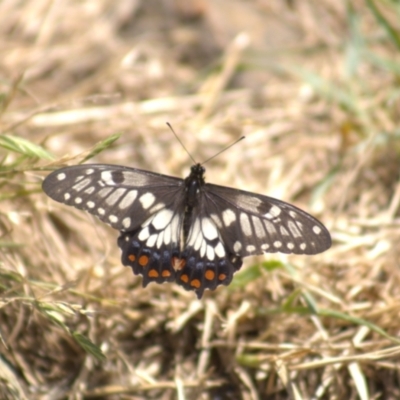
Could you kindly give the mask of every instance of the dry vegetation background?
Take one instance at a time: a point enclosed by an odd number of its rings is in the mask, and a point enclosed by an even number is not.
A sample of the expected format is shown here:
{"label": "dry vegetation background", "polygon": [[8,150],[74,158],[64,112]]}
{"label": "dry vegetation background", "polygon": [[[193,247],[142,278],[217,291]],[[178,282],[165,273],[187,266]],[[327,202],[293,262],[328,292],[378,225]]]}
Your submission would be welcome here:
{"label": "dry vegetation background", "polygon": [[[399,258],[400,226],[399,138],[400,92],[400,4],[394,0],[230,0],[26,1],[4,0],[0,1],[0,102],[1,116],[0,157],[0,292],[0,399],[296,399],[400,399],[400,281]],[[315,215],[330,229],[334,242],[331,250],[313,257],[271,255],[247,259],[231,285],[205,294],[201,301],[175,284],[141,286],[141,279],[121,265],[116,232],[85,213],[53,202],[41,190],[41,181],[51,169],[87,160],[128,165],[184,177],[192,163],[164,122],[170,121],[195,159],[202,162],[242,135],[247,139],[207,164],[207,179],[211,182],[263,193],[289,201]]]}

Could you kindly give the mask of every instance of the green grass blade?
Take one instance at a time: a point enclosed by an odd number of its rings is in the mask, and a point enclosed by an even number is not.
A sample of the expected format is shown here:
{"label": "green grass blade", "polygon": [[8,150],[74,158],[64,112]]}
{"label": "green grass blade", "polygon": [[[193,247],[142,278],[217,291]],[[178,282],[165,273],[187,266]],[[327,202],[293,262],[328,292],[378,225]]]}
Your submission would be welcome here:
{"label": "green grass blade", "polygon": [[0,135],[0,146],[7,150],[24,155],[24,156],[31,157],[48,160],[53,160],[53,156],[40,146],[20,137],[11,135]]}
{"label": "green grass blade", "polygon": [[398,32],[391,25],[388,21],[380,11],[373,0],[366,0],[366,3],[369,8],[374,16],[376,20],[384,29],[387,33],[389,37],[397,48],[399,51],[400,49],[400,36]]}
{"label": "green grass blade", "polygon": [[87,161],[103,151],[111,146],[114,142],[120,138],[121,134],[114,134],[102,141],[96,144],[93,149],[89,152],[89,154],[82,159],[80,163],[83,163]]}

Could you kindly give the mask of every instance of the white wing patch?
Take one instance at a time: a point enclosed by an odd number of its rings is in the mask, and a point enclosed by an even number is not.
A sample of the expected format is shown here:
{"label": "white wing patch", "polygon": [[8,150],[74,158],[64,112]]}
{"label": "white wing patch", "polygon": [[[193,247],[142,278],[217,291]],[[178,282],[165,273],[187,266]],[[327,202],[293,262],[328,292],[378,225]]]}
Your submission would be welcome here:
{"label": "white wing patch", "polygon": [[143,208],[146,209],[150,208],[156,200],[154,195],[152,193],[148,192],[147,192],[140,197],[139,200],[141,203]]}
{"label": "white wing patch", "polygon": [[242,212],[240,215],[240,225],[243,232],[245,236],[250,236],[252,235],[252,231],[250,223],[249,217],[246,213]]}
{"label": "white wing patch", "polygon": [[148,239],[150,236],[150,232],[148,226],[147,226],[141,230],[138,236],[138,238],[140,241],[144,241]]}
{"label": "white wing patch", "polygon": [[109,217],[108,217],[111,223],[114,224],[118,222],[118,217],[114,215],[109,215]]}
{"label": "white wing patch", "polygon": [[146,247],[147,246],[151,248],[154,246],[158,238],[158,235],[156,234],[154,234],[150,236],[146,243]]}
{"label": "white wing patch", "polygon": [[108,196],[114,189],[111,187],[105,187],[98,191],[98,193],[97,193],[99,197],[104,198]]}
{"label": "white wing patch", "polygon": [[[218,237],[218,232],[216,227],[214,223],[208,218],[203,218],[201,223],[202,225],[202,231],[204,235],[208,240],[212,240]],[[198,221],[197,219],[196,222]]]}
{"label": "white wing patch", "polygon": [[219,242],[215,248],[215,250],[214,248],[216,254],[219,258],[223,258],[224,257],[226,253],[225,252],[224,246],[223,246],[222,242]]}
{"label": "white wing patch", "polygon": [[282,225],[280,227],[280,233],[285,236],[288,236],[289,234],[289,233],[286,228]]}
{"label": "white wing patch", "polygon": [[315,234],[319,235],[321,232],[322,231],[320,227],[315,225],[312,229]]}
{"label": "white wing patch", "polygon": [[207,250],[206,252],[208,260],[213,261],[215,257],[215,253],[213,247],[212,247],[209,245],[207,245]]}
{"label": "white wing patch", "polygon": [[262,203],[262,202],[259,198],[255,197],[251,197],[247,195],[239,194],[236,197],[239,203],[245,204],[247,210],[251,212],[256,213],[258,212],[258,209]]}
{"label": "white wing patch", "polygon": [[122,222],[122,224],[125,229],[129,229],[131,226],[131,218],[129,217],[125,217]]}
{"label": "white wing patch", "polygon": [[95,187],[93,186],[90,187],[84,190],[84,193],[89,194],[91,194],[95,192]]}
{"label": "white wing patch", "polygon": [[83,179],[73,186],[71,187],[76,191],[80,191],[90,184],[91,182],[92,181],[88,178],[84,179]]}
{"label": "white wing patch", "polygon": [[255,234],[259,239],[263,239],[266,235],[265,229],[260,218],[256,217],[257,216],[252,216],[252,221],[255,232]]}
{"label": "white wing patch", "polygon": [[110,186],[115,186],[116,184],[112,176],[112,172],[108,170],[109,171],[103,171],[101,174],[101,179],[103,182],[104,183]]}
{"label": "white wing patch", "polygon": [[134,202],[138,194],[138,191],[136,190],[130,190],[121,201],[118,206],[119,206],[120,209],[126,209],[131,206]]}
{"label": "white wing patch", "polygon": [[223,211],[222,215],[225,226],[228,227],[233,223],[236,221],[236,216],[234,212],[230,209],[225,209],[227,210]]}
{"label": "white wing patch", "polygon": [[288,223],[288,227],[291,233],[295,238],[300,237],[301,237],[301,234],[298,228],[296,223],[292,221],[289,221]]}
{"label": "white wing patch", "polygon": [[[109,206],[112,206],[119,201],[120,198],[124,195],[127,190],[126,188],[119,188],[115,190],[107,197],[106,202]],[[102,190],[104,190],[103,188]]]}
{"label": "white wing patch", "polygon": [[263,221],[267,231],[271,236],[276,235],[277,232],[275,227],[274,224],[269,221],[265,220]]}
{"label": "white wing patch", "polygon": [[157,230],[161,230],[165,229],[168,224],[170,223],[173,216],[173,212],[171,210],[167,209],[163,209],[163,210],[157,213],[152,220],[152,224]]}
{"label": "white wing patch", "polygon": [[237,240],[234,244],[233,249],[235,252],[236,253],[238,254],[241,250],[242,248],[242,244],[238,241]]}
{"label": "white wing patch", "polygon": [[132,186],[141,187],[146,185],[150,182],[149,181],[148,177],[140,173],[135,172],[131,171],[124,171],[122,172],[123,178],[123,184],[128,186]]}
{"label": "white wing patch", "polygon": [[274,205],[270,208],[270,209],[268,213],[265,214],[265,217],[269,219],[273,219],[277,217],[281,214],[282,210],[278,206]]}

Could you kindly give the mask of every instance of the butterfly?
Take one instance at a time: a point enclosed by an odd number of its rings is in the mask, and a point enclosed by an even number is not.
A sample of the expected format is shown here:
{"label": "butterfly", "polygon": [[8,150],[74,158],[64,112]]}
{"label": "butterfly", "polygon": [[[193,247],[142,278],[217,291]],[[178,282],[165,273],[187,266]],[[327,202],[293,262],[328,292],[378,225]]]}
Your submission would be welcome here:
{"label": "butterfly", "polygon": [[122,252],[122,264],[131,267],[135,275],[142,275],[144,288],[151,282],[162,283],[175,281],[187,290],[194,290],[200,300],[205,289],[215,290],[219,285],[229,285],[234,273],[241,268],[243,257],[276,252],[313,255],[327,250],[331,245],[331,237],[324,225],[313,217],[295,206],[273,198],[232,188],[206,183],[204,165],[195,163],[191,168],[190,174],[184,179],[125,166],[101,164],[88,164],[65,167],[54,171],[45,178],[42,186],[45,193],[56,201],[87,211],[120,232],[118,244]]}

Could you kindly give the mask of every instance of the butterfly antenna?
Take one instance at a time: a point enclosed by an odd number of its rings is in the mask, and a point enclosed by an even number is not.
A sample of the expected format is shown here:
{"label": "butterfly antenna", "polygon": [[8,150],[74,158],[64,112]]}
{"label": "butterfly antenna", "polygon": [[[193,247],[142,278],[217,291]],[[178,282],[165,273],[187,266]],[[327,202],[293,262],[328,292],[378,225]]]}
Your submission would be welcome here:
{"label": "butterfly antenna", "polygon": [[246,138],[243,136],[241,137],[214,155],[203,162],[200,164],[203,165],[205,164],[216,157],[241,141]]}
{"label": "butterfly antenna", "polygon": [[191,159],[194,163],[194,164],[198,164],[197,163],[192,156],[183,143],[180,139],[179,137],[174,130],[169,122],[166,122],[167,125],[173,133],[176,138],[179,142],[183,148],[187,153]]}

